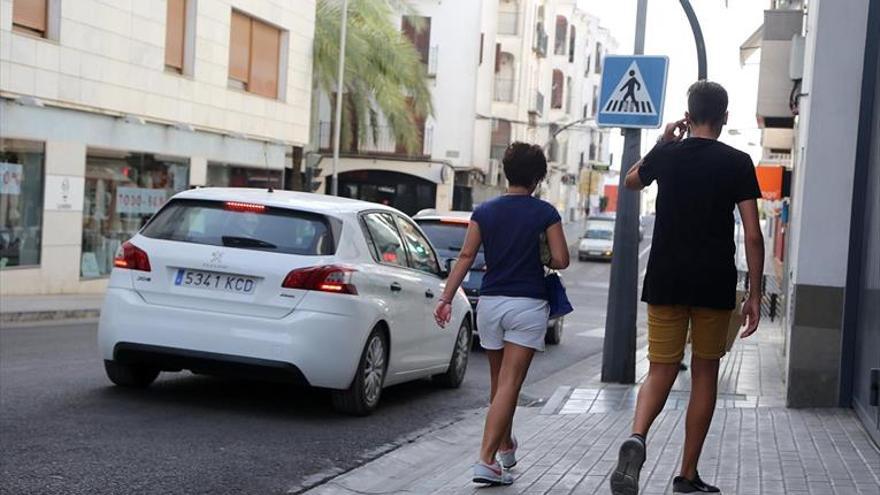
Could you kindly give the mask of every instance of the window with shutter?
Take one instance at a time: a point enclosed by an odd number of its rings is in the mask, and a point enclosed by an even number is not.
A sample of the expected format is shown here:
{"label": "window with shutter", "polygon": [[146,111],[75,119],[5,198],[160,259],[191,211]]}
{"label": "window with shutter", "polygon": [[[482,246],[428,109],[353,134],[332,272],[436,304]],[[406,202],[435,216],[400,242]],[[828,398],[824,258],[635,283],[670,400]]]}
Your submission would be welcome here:
{"label": "window with shutter", "polygon": [[555,38],[554,53],[557,55],[565,55],[566,51],[566,45],[568,30],[568,23],[567,18],[559,14],[556,19],[556,27]]}
{"label": "window with shutter", "polygon": [[279,70],[281,54],[281,30],[237,11],[232,11],[230,34],[229,77],[230,85],[253,93],[272,98],[277,98],[279,91]]}
{"label": "window with shutter", "polygon": [[248,85],[248,90],[255,93],[272,98],[278,97],[278,76],[280,49],[280,30],[259,21],[253,21],[252,28],[251,59],[251,67]]}
{"label": "window with shutter", "polygon": [[420,55],[422,63],[427,65],[429,61],[431,24],[431,17],[409,15],[402,16],[402,31],[405,37],[412,43],[416,50]]}
{"label": "window with shutter", "polygon": [[19,31],[46,37],[47,25],[47,4],[48,0],[13,0],[13,29]]}
{"label": "window with shutter", "polygon": [[500,43],[496,43],[495,50],[495,73],[501,72],[500,71],[501,67],[501,45]]}
{"label": "window with shutter", "polygon": [[245,90],[249,80],[251,44],[251,19],[243,14],[233,11],[231,20],[230,39],[229,78],[240,83]]}
{"label": "window with shutter", "polygon": [[561,109],[563,105],[564,77],[562,71],[554,68],[552,80],[551,103],[551,108],[556,109]]}
{"label": "window with shutter", "polygon": [[184,57],[184,52],[186,21],[186,0],[167,0],[166,25],[165,52],[165,64],[167,68],[174,70],[183,73]]}

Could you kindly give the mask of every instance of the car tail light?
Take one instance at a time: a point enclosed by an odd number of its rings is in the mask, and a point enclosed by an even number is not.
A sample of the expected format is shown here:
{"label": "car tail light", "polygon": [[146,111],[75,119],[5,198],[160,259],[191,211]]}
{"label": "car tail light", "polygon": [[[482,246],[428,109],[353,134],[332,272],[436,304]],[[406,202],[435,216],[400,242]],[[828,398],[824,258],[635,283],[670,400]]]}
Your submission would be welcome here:
{"label": "car tail light", "polygon": [[256,213],[261,213],[265,212],[266,208],[264,205],[243,202],[231,201],[226,201],[225,204],[225,208],[229,210],[241,212]]}
{"label": "car tail light", "polygon": [[356,271],[352,268],[336,265],[325,265],[292,270],[285,278],[282,284],[282,288],[312,290],[335,293],[350,294],[358,294],[356,287],[351,282],[351,274]]}
{"label": "car tail light", "polygon": [[151,267],[147,253],[130,242],[125,242],[120,248],[114,260],[114,267],[151,272]]}

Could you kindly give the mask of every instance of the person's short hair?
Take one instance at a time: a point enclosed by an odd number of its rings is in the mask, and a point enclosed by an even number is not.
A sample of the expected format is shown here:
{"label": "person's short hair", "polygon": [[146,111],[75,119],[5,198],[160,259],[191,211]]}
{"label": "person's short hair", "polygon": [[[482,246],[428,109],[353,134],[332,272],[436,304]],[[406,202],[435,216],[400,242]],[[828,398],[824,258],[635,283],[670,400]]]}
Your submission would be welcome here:
{"label": "person's short hair", "polygon": [[504,174],[511,185],[526,187],[533,187],[543,180],[547,173],[547,162],[542,148],[538,145],[519,142],[513,142],[507,148],[502,159]]}
{"label": "person's short hair", "polygon": [[688,90],[688,110],[691,123],[698,125],[709,124],[716,128],[720,128],[723,124],[724,117],[728,106],[728,95],[724,87],[717,83],[704,80],[693,83]]}

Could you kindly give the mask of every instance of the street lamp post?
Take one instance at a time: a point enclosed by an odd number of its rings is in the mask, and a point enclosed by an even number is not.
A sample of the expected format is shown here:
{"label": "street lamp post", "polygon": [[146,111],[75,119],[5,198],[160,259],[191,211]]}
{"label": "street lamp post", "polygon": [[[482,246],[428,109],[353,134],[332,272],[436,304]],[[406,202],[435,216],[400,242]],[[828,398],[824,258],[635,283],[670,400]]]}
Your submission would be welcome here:
{"label": "street lamp post", "polygon": [[344,73],[347,26],[347,14],[348,0],[343,0],[342,3],[339,58],[338,68],[337,87],[335,102],[335,111],[334,134],[333,150],[332,173],[332,196],[338,196],[338,166],[340,150],[342,107],[342,101],[344,89]]}

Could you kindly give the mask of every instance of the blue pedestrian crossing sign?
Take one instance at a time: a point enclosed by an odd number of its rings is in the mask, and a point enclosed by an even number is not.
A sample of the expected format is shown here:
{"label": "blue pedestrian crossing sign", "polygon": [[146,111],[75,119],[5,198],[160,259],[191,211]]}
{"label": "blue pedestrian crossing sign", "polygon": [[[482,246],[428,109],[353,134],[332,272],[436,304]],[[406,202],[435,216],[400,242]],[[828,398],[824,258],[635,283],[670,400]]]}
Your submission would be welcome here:
{"label": "blue pedestrian crossing sign", "polygon": [[601,83],[599,106],[597,120],[598,126],[609,127],[640,128],[657,128],[661,126],[668,66],[668,56],[609,56],[604,59],[604,70]]}

